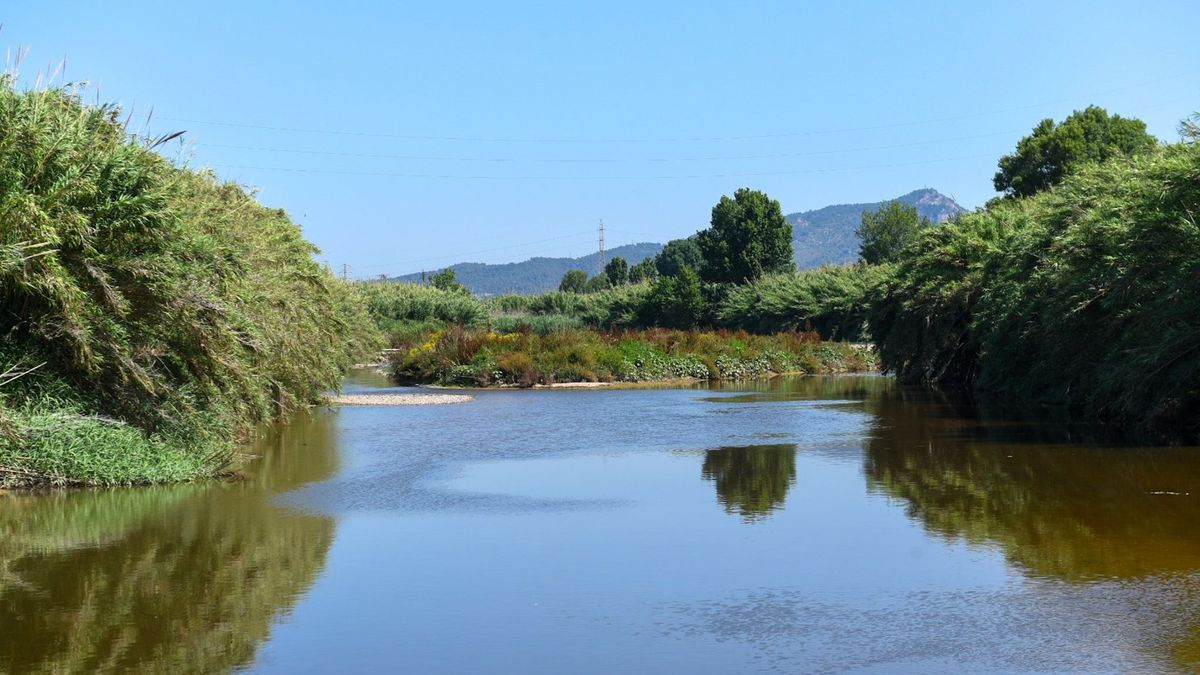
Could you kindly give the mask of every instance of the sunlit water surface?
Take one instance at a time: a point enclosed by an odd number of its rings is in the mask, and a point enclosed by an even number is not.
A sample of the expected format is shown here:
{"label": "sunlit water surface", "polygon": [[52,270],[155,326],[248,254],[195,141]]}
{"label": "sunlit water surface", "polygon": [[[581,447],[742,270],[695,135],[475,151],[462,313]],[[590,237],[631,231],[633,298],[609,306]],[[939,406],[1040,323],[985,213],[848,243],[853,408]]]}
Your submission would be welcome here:
{"label": "sunlit water surface", "polygon": [[[1200,666],[1200,449],[1112,447],[1085,429],[1053,421],[995,416],[873,377],[789,379],[711,389],[480,391],[468,405],[352,408],[314,412],[263,434],[243,481],[153,489],[0,496],[0,672],[256,672],[587,673],[646,672],[728,673],[1191,672]],[[387,386],[365,374],[350,382],[350,390]]]}

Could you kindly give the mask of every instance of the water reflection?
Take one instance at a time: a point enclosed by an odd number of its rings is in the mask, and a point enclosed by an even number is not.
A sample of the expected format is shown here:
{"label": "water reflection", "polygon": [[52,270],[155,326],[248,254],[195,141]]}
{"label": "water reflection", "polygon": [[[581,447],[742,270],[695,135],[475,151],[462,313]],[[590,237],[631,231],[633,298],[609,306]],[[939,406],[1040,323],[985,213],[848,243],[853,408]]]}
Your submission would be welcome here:
{"label": "water reflection", "polygon": [[909,514],[938,536],[1000,546],[1008,559],[1028,573],[1067,580],[1124,579],[1194,572],[1200,565],[1200,449],[1127,447],[1098,444],[1063,444],[1096,435],[1098,430],[1045,421],[1040,415],[1019,420],[1010,414],[994,419],[975,408],[970,415],[954,403],[899,389],[870,403],[878,423],[866,442],[864,469],[870,489],[904,501]]}
{"label": "water reflection", "polygon": [[330,475],[335,468],[332,446],[333,425],[328,415],[317,414],[273,432],[254,448],[261,456],[245,481],[152,489],[68,492],[45,495],[8,494],[0,497],[0,672],[221,672],[249,662],[277,616],[290,607],[321,571],[335,531],[332,518],[296,514],[270,505],[271,496],[302,483]]}
{"label": "water reflection", "polygon": [[790,487],[795,483],[797,446],[793,444],[757,445],[738,447],[725,447],[706,451],[702,471],[702,479],[714,481],[718,500],[729,514],[739,513],[745,521],[751,522],[765,518],[773,511],[782,507]]}

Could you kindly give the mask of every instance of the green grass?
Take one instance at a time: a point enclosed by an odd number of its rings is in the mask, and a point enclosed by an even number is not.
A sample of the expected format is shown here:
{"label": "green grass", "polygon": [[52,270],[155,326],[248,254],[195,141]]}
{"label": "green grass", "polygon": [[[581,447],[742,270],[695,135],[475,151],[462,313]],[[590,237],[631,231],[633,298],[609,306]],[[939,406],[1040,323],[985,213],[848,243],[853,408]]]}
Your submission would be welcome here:
{"label": "green grass", "polygon": [[9,416],[19,431],[0,441],[0,487],[47,486],[105,486],[138,485],[188,481],[212,476],[227,465],[231,456],[229,447],[210,434],[194,434],[187,438],[153,435],[119,420],[83,413],[65,401],[44,402],[35,409],[10,412]]}

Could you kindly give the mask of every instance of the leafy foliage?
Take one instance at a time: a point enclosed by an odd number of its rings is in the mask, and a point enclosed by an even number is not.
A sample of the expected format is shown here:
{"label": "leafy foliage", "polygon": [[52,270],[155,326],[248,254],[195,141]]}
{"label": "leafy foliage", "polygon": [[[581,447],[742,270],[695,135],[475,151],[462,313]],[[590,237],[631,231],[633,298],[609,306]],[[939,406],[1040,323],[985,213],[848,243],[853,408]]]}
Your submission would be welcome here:
{"label": "leafy foliage", "polygon": [[893,200],[877,211],[863,213],[860,227],[854,232],[860,239],[860,259],[867,264],[893,263],[899,260],[903,249],[913,241],[921,230],[931,224],[927,218],[922,218],[915,207]]}
{"label": "leafy foliage", "polygon": [[377,327],[386,334],[406,324],[430,322],[441,324],[450,323],[469,325],[483,324],[489,313],[482,302],[465,291],[441,289],[435,286],[381,281],[357,282],[356,289]]}
{"label": "leafy foliage", "polygon": [[558,288],[560,292],[582,293],[586,291],[588,276],[586,272],[582,270],[570,270],[564,274]]}
{"label": "leafy foliage", "polygon": [[604,276],[608,279],[609,285],[614,287],[625,285],[629,280],[629,264],[625,259],[619,256],[615,256],[605,265],[604,272]]}
{"label": "leafy foliage", "polygon": [[882,266],[829,266],[793,274],[770,275],[750,284],[732,287],[717,308],[718,325],[761,333],[808,329],[816,330],[824,339],[862,341],[866,336],[866,321],[871,305],[871,296],[887,277],[889,268]]}
{"label": "leafy foliage", "polygon": [[1041,121],[1029,136],[1022,138],[1013,154],[1003,156],[999,161],[999,169],[993,180],[996,190],[1012,196],[1023,197],[1030,196],[1062,181],[1065,176],[1086,164],[1103,162],[1113,157],[1126,156],[1148,151],[1155,147],[1156,139],[1147,133],[1145,122],[1109,114],[1099,106],[1090,106],[1082,111],[1075,111],[1059,124],[1048,118]]}
{"label": "leafy foliage", "polygon": [[[264,208],[240,187],[174,166],[141,143],[128,139],[113,106],[85,107],[73,93],[63,90],[17,92],[7,79],[0,83],[0,355],[3,363],[46,364],[38,372],[6,388],[0,416],[9,418],[7,441],[0,439],[0,466],[27,464],[20,448],[47,447],[41,440],[68,427],[110,439],[137,433],[159,448],[180,447],[208,456],[215,446],[227,449],[237,429],[319,399],[375,340],[369,324],[352,325],[364,310],[348,289],[312,259],[315,249],[281,210]],[[46,414],[82,419],[100,415],[131,427],[119,433],[84,422],[43,425]]]}
{"label": "leafy foliage", "polygon": [[792,271],[792,226],[784,219],[779,202],[768,198],[766,194],[745,188],[736,191],[733,199],[724,195],[713,209],[710,228],[699,232],[697,241],[704,260],[700,273],[706,281],[721,283],[740,283],[756,279],[766,274]]}
{"label": "leafy foliage", "polygon": [[447,268],[434,274],[430,280],[432,287],[445,291],[467,292],[467,289],[461,284],[457,282],[455,269]]}
{"label": "leafy foliage", "polygon": [[1056,189],[1025,200],[1005,200],[984,211],[962,217],[956,226],[927,229],[897,267],[872,311],[871,324],[884,364],[907,380],[965,384],[1026,399],[1077,404],[1092,413],[1131,427],[1196,431],[1200,405],[1200,317],[1195,306],[1200,293],[1200,145],[1180,144],[1080,168]]}
{"label": "leafy foliage", "polygon": [[704,314],[704,300],[698,274],[690,268],[684,267],[677,276],[663,276],[652,283],[650,292],[639,311],[639,324],[645,326],[659,326],[681,329],[695,328],[700,322]]}
{"label": "leafy foliage", "polygon": [[630,267],[628,281],[632,284],[637,284],[643,282],[652,281],[659,275],[653,258],[648,258]]}
{"label": "leafy foliage", "polygon": [[678,378],[725,379],[760,377],[773,372],[836,372],[866,370],[874,365],[871,351],[843,343],[823,343],[811,334],[797,333],[757,336],[742,332],[711,332],[658,329],[636,332],[561,329],[542,333],[526,328],[504,333],[486,329],[452,326],[417,336],[399,347],[392,357],[393,372],[400,381],[435,382],[447,384],[528,386],[560,382],[603,381],[637,382]]}
{"label": "leafy foliage", "polygon": [[697,270],[703,266],[704,260],[696,236],[683,239],[671,240],[665,244],[662,250],[654,259],[656,269],[659,276],[666,277],[678,276],[686,268]]}
{"label": "leafy foliage", "polygon": [[596,293],[613,288],[607,276],[603,274],[600,274],[590,278],[585,286],[585,293]]}

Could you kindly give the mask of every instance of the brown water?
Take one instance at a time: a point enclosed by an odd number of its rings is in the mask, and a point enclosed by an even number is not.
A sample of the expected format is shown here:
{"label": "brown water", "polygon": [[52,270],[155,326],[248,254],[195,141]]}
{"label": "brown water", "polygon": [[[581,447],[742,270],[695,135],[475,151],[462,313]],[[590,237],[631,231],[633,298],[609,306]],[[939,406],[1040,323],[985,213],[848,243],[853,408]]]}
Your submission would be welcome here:
{"label": "brown water", "polygon": [[[930,673],[987,672],[1193,672],[1200,668],[1200,449],[1116,447],[1096,440],[1094,431],[1049,420],[995,416],[873,377],[795,379],[709,390],[484,391],[465,405],[321,410],[263,434],[244,481],[153,489],[0,496],[0,672],[779,672]],[[350,383],[352,391],[385,384],[366,376]]]}

